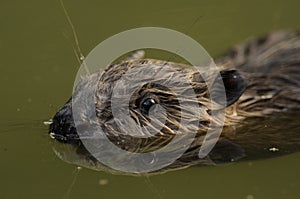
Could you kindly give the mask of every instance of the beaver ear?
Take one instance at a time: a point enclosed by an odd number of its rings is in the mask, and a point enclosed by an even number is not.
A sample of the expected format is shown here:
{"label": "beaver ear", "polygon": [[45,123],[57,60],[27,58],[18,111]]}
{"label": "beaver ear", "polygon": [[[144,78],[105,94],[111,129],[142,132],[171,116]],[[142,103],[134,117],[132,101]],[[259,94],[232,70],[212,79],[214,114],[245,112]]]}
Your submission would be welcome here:
{"label": "beaver ear", "polygon": [[[222,102],[223,97],[218,97],[218,93],[214,93],[213,98],[214,101],[226,107],[236,102],[243,93],[246,87],[246,85],[245,81],[241,75],[240,73],[239,73],[235,70],[224,70],[220,72],[220,78],[219,76],[218,79],[221,78],[224,85],[226,97],[226,101]],[[221,81],[217,81],[217,80],[214,83],[213,88],[216,88],[221,88],[216,85],[216,84],[220,84]],[[213,90],[212,92],[215,92],[214,89]]]}

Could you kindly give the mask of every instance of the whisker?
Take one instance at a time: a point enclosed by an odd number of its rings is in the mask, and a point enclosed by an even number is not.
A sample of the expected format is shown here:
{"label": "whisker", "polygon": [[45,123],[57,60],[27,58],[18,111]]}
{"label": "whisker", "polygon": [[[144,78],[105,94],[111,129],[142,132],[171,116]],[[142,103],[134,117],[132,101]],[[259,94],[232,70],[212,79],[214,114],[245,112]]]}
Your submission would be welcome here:
{"label": "whisker", "polygon": [[77,49],[77,51],[73,45],[72,46],[74,47],[72,47],[75,52],[76,52],[76,57],[78,58],[79,56],[79,62],[82,61],[82,63],[86,72],[88,75],[91,74],[87,66],[85,61],[85,57],[82,53],[81,49],[80,48],[78,37],[76,32],[75,27],[73,24],[71,19],[67,11],[63,2],[63,0],[60,0],[61,5],[68,22],[71,28],[73,35],[74,39]]}

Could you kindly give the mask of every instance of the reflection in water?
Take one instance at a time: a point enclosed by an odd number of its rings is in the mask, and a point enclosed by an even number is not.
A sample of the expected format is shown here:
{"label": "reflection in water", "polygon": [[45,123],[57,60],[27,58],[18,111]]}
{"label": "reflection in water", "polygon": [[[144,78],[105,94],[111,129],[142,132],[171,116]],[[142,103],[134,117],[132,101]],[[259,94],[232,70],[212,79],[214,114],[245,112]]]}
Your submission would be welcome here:
{"label": "reflection in water", "polygon": [[[239,161],[250,160],[254,160],[266,158],[272,158],[300,151],[300,128],[299,124],[300,114],[298,110],[294,112],[284,113],[279,114],[275,117],[262,119],[260,118],[248,120],[246,125],[242,127],[237,127],[237,129],[230,129],[235,135],[231,141],[241,147],[245,152],[245,156]],[[95,159],[82,145],[78,147],[68,144],[63,144],[56,141],[52,141],[53,150],[57,157],[68,163],[98,171],[102,171],[114,174],[130,174],[114,170]],[[218,155],[221,149],[228,150],[228,146],[223,149],[221,144],[218,149]],[[168,170],[166,170],[148,174],[147,175],[162,173]],[[212,165],[220,163],[218,162],[211,162]],[[215,153],[214,149],[211,153]],[[189,167],[187,166],[182,168]]]}

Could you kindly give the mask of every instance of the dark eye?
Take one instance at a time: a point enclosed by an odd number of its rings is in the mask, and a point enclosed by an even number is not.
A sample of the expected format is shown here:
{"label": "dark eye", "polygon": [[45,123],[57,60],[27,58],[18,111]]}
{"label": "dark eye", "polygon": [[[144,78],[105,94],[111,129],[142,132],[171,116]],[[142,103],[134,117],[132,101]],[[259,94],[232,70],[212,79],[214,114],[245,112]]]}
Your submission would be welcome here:
{"label": "dark eye", "polygon": [[152,98],[147,98],[143,100],[140,106],[141,111],[148,114],[151,107],[155,104],[156,104],[156,101]]}

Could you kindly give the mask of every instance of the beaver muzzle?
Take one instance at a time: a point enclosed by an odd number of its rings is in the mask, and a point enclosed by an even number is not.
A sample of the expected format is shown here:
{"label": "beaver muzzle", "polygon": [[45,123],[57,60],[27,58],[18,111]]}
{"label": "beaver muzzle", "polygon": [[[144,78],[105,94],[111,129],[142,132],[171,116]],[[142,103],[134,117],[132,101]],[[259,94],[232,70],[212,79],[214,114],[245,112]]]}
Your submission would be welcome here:
{"label": "beaver muzzle", "polygon": [[73,117],[72,108],[72,97],[55,115],[53,118],[53,121],[51,125],[50,124],[50,129],[49,133],[50,137],[58,141],[65,143],[74,144],[78,144],[79,140],[79,137],[77,133]]}

